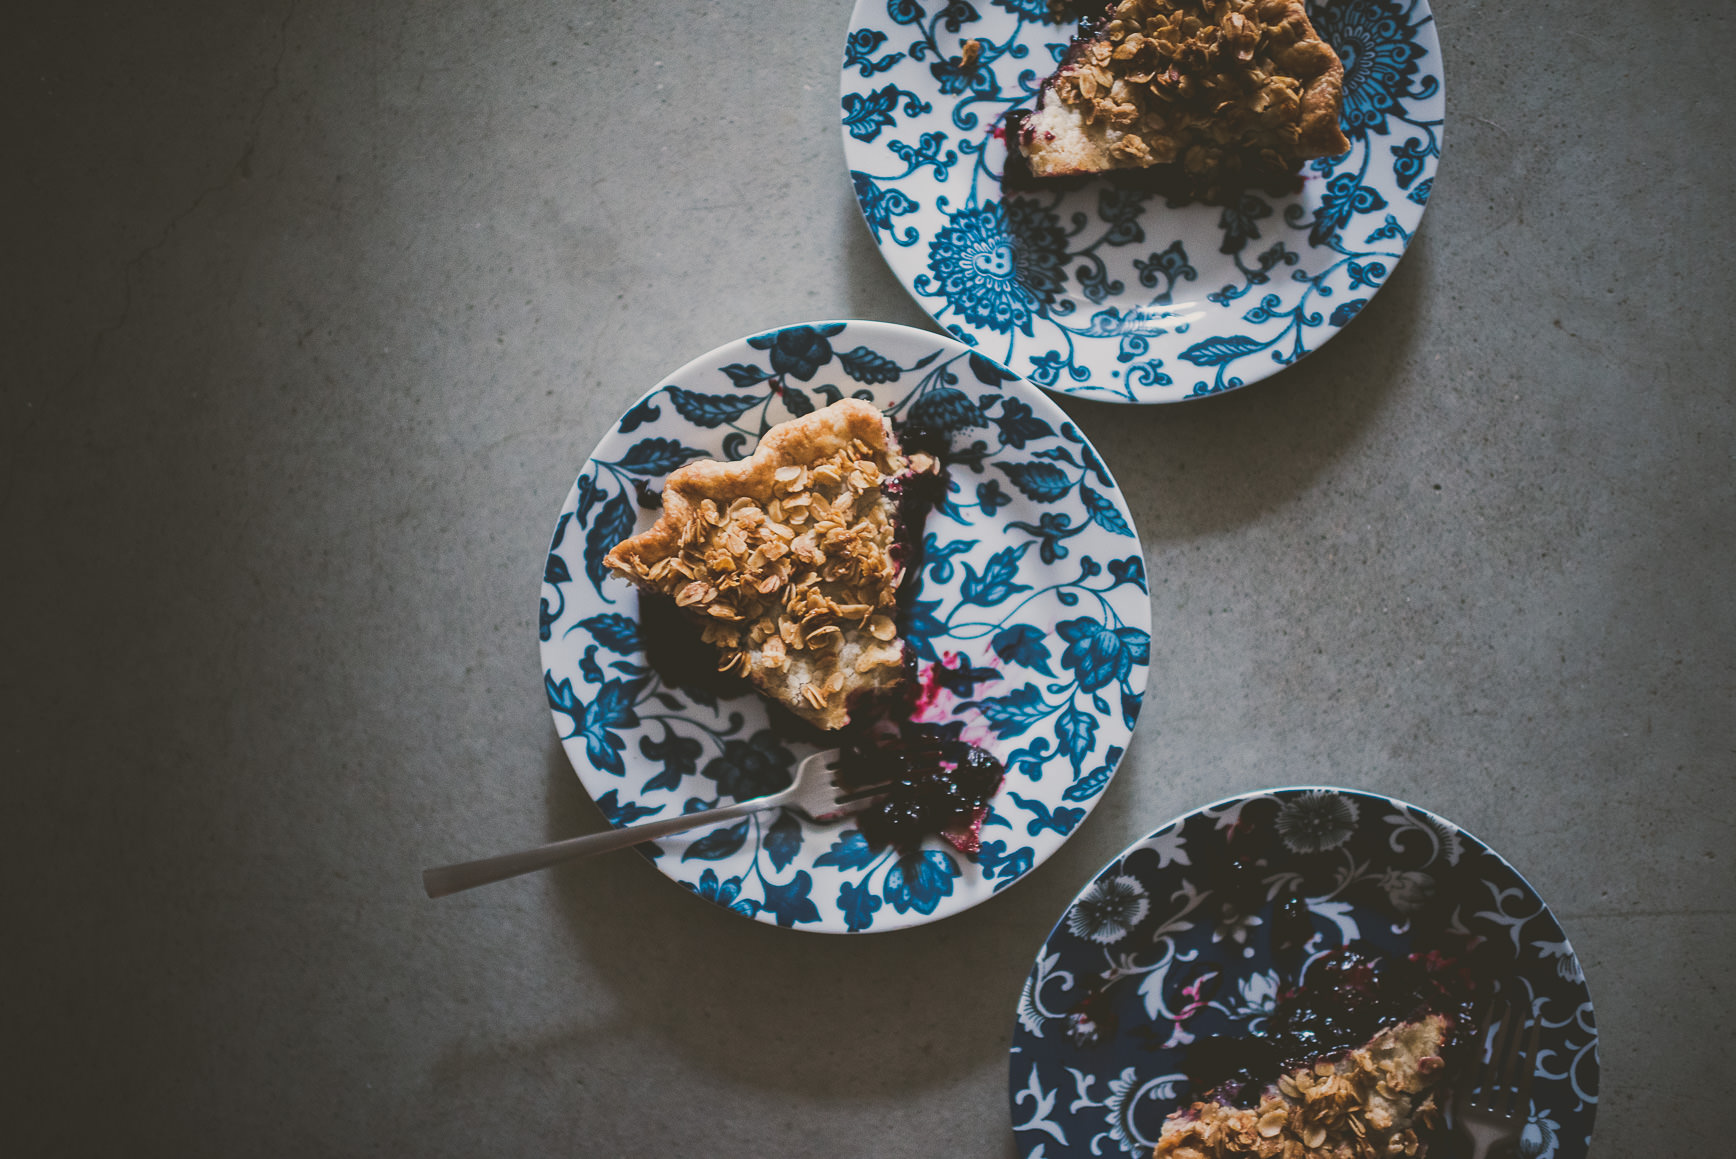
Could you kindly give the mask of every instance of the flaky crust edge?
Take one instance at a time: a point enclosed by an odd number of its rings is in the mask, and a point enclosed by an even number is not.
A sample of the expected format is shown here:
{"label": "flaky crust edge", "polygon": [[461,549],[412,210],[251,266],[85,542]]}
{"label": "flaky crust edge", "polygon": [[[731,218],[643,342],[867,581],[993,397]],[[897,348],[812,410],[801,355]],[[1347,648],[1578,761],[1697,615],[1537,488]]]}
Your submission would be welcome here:
{"label": "flaky crust edge", "polygon": [[803,465],[836,453],[857,438],[902,469],[902,456],[896,452],[888,421],[871,403],[849,398],[771,428],[751,456],[734,462],[702,460],[687,464],[670,473],[664,485],[662,514],[652,527],[617,544],[605,558],[604,565],[633,582],[635,559],[649,565],[680,552],[682,529],[699,516],[699,505],[707,497],[723,506],[744,494],[764,503],[772,495],[777,467],[792,464]]}

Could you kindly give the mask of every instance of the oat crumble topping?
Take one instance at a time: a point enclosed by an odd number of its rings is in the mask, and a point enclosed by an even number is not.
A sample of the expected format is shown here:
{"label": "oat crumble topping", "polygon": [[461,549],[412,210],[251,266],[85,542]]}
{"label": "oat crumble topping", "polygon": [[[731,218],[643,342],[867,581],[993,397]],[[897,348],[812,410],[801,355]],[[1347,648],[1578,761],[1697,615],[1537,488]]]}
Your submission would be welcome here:
{"label": "oat crumble topping", "polygon": [[738,672],[812,722],[829,729],[848,723],[847,697],[858,688],[884,686],[901,678],[904,654],[894,615],[902,568],[894,556],[896,504],[886,491],[886,481],[907,471],[935,471],[939,466],[926,454],[902,455],[881,412],[866,402],[848,399],[768,430],[754,455],[735,463],[696,461],[671,473],[664,488],[664,514],[653,528],[618,545],[606,559],[607,566],[643,588],[663,593],[703,624],[703,638],[719,650],[721,671]]}
{"label": "oat crumble topping", "polygon": [[1166,1120],[1155,1154],[1156,1159],[1385,1159],[1396,1156],[1425,1159],[1429,1149],[1419,1131],[1431,1131],[1441,1124],[1441,1110],[1435,1094],[1446,1067],[1440,1055],[1448,1020],[1437,1014],[1383,1030],[1362,1048],[1288,1072],[1264,1092],[1257,1107],[1245,1108],[1214,1101],[1197,1102]]}

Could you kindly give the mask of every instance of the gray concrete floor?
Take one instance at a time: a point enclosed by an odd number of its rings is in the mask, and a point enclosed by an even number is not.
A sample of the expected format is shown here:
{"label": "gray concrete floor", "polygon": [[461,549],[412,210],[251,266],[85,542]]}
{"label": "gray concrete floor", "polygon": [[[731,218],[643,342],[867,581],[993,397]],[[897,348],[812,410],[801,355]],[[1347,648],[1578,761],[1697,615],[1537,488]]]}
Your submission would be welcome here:
{"label": "gray concrete floor", "polygon": [[1154,580],[1154,677],[1128,763],[1078,837],[1020,887],[965,915],[906,934],[846,939],[793,935],[708,908],[626,855],[432,904],[418,890],[421,866],[601,826],[561,755],[540,690],[534,614],[541,553],[575,467],[624,404],[674,366],[738,335],[821,316],[926,323],[871,246],[844,174],[835,94],[848,3],[179,2],[45,6],[7,19],[0,432],[0,627],[7,985],[0,1149],[11,1155],[1012,1155],[1004,1077],[1014,1001],[1035,949],[1072,893],[1113,853],[1172,815],[1233,791],[1307,780],[1390,792],[1449,815],[1507,854],[1553,904],[1584,959],[1602,1030],[1603,1096],[1594,1156],[1716,1155],[1736,1132],[1732,1026],[1733,477],[1732,13],[1715,0],[1437,4],[1449,75],[1447,150],[1421,236],[1382,294],[1326,349],[1273,380],[1218,400],[1143,411],[1067,403],[1133,499]]}

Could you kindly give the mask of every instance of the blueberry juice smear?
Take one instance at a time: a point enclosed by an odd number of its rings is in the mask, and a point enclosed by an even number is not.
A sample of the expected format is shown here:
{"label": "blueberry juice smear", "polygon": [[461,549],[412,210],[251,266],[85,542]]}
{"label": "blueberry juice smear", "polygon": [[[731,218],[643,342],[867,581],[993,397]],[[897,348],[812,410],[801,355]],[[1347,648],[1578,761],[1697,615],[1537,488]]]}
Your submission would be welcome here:
{"label": "blueberry juice smear", "polygon": [[1196,1093],[1214,1090],[1236,1105],[1256,1105],[1265,1086],[1283,1072],[1314,1059],[1328,1058],[1364,1044],[1383,1028],[1433,1012],[1450,1016],[1449,1049],[1474,1023],[1472,1008],[1475,996],[1471,973],[1462,963],[1433,951],[1405,956],[1380,954],[1355,943],[1313,961],[1303,984],[1284,992],[1259,1033],[1242,1038],[1217,1037],[1198,1040],[1189,1050],[1184,1068]]}
{"label": "blueberry juice smear", "polygon": [[857,817],[859,831],[872,847],[892,846],[902,852],[913,852],[928,834],[942,833],[965,853],[976,851],[978,825],[1004,777],[1004,765],[988,751],[958,739],[959,726],[902,722],[895,734],[877,732],[844,748],[836,780],[847,789],[887,784],[887,793]]}

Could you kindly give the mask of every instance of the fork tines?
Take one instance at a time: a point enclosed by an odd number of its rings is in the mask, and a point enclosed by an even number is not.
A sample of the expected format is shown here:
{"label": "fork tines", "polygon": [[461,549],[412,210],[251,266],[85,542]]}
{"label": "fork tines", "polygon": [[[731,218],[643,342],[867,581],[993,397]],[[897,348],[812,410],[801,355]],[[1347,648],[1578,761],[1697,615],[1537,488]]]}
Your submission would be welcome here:
{"label": "fork tines", "polygon": [[886,794],[895,786],[893,781],[840,793],[835,799],[836,804],[845,804]]}
{"label": "fork tines", "polygon": [[[1467,1076],[1462,1095],[1467,1104],[1508,1116],[1528,1114],[1531,1083],[1536,1068],[1541,1026],[1537,1019],[1525,1019],[1526,1010],[1510,1001],[1499,1006],[1492,1000],[1479,1026],[1478,1047],[1489,1038],[1488,1060]],[[1495,1028],[1493,1038],[1488,1037],[1491,1025]]]}

